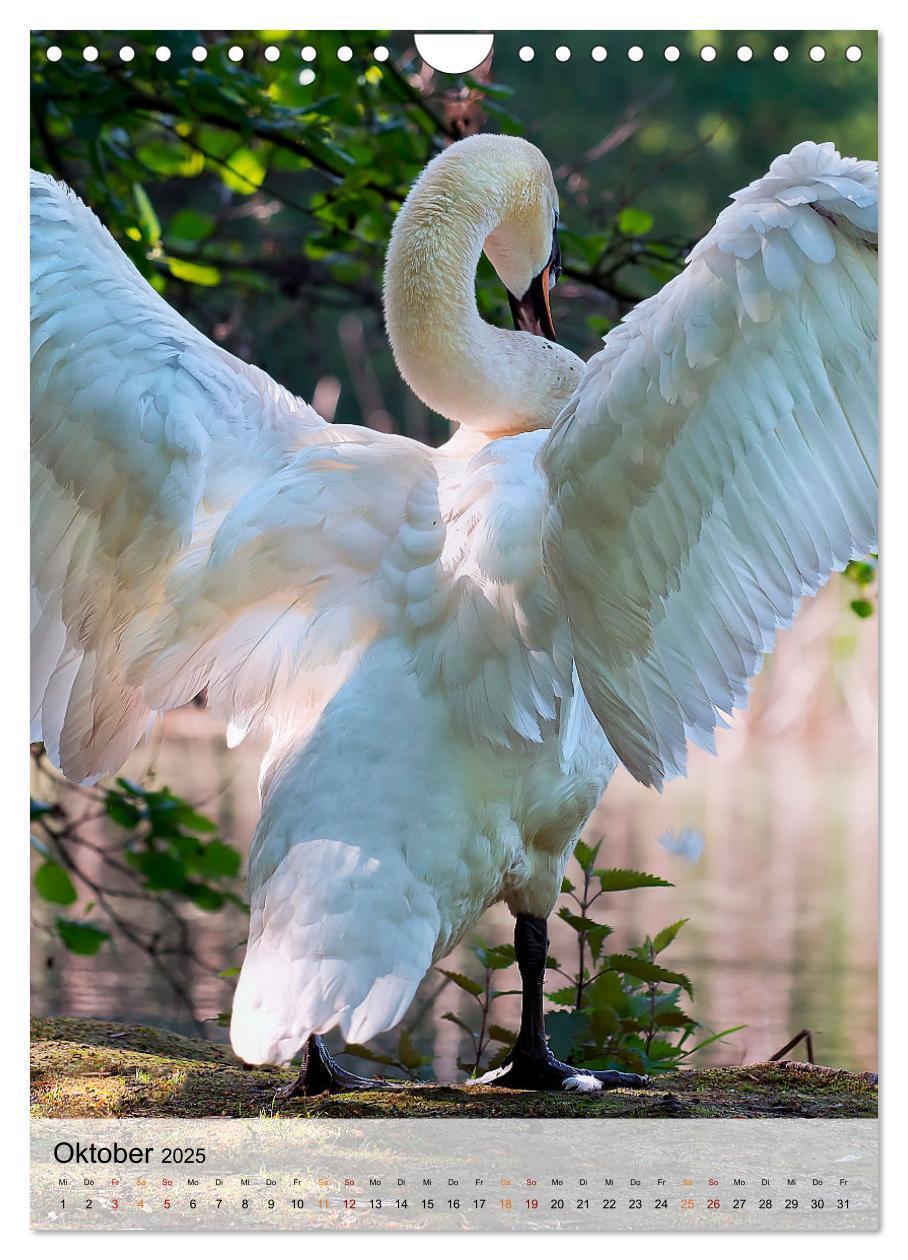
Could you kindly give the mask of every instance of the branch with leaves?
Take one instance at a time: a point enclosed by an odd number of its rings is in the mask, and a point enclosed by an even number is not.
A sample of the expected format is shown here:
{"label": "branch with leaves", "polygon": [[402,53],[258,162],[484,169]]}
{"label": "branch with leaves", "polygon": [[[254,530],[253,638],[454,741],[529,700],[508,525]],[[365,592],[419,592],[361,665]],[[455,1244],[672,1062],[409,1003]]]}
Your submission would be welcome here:
{"label": "branch with leaves", "polygon": [[[106,787],[70,789],[84,806],[78,811],[60,800],[31,799],[32,847],[37,858],[32,881],[37,897],[56,912],[45,930],[69,952],[96,956],[116,935],[143,953],[167,984],[191,1019],[200,1026],[191,991],[192,974],[226,975],[199,956],[185,912],[189,906],[213,914],[231,905],[246,913],[248,908],[237,890],[241,859],[239,851],[218,834],[217,823],[166,788],[145,788],[122,777]],[[32,756],[40,777],[45,781],[48,796],[57,796],[58,778],[52,770],[41,745],[33,745]]]}

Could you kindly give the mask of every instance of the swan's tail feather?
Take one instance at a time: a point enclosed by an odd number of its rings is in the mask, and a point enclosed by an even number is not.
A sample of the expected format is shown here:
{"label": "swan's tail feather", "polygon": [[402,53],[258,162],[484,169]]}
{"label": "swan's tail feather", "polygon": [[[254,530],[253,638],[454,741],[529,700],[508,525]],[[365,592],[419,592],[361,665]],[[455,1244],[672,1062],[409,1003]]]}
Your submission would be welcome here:
{"label": "swan's tail feather", "polygon": [[288,1063],[310,1035],[338,1028],[347,1042],[364,1043],[402,1020],[431,961],[438,936],[439,915],[436,900],[407,866],[399,852],[368,857],[357,845],[317,838],[291,847],[253,896],[250,939],[233,1006],[231,1041],[236,1053],[248,1063]]}

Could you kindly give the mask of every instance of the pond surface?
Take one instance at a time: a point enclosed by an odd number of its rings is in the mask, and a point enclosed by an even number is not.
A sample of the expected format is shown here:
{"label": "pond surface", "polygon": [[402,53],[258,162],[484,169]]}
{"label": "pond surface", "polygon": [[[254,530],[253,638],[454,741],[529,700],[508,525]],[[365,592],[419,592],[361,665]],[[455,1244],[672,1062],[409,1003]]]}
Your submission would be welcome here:
{"label": "pond surface", "polygon": [[[746,1029],[703,1052],[702,1061],[737,1063],[767,1058],[804,1027],[812,1030],[817,1061],[857,1069],[876,1069],[877,842],[875,624],[859,622],[842,604],[847,594],[836,583],[803,613],[759,679],[750,708],[718,740],[719,759],[695,751],[689,779],[672,783],[661,796],[638,786],[622,771],[608,789],[588,828],[588,840],[602,839],[601,864],[649,870],[673,882],[674,887],[611,894],[596,906],[615,930],[610,945],[617,952],[681,917],[690,920],[663,960],[690,975],[695,985],[694,1016],[712,1030],[745,1023]],[[200,1030],[144,956],[117,940],[92,959],[69,955],[51,941],[46,906],[34,902],[33,1011],[160,1024],[190,1033]],[[206,712],[190,707],[169,716],[162,734],[132,756],[127,773],[138,779],[152,766],[157,784],[166,784],[218,819],[225,835],[246,851],[257,813],[258,750],[245,746],[229,753]],[[197,1018],[207,1022],[229,1008],[232,981],[220,980],[216,972],[240,964],[246,924],[238,911],[213,916],[192,910],[186,915],[195,949],[211,970],[183,975]],[[438,1017],[447,1010],[473,1019],[470,997],[431,974],[420,991],[408,1021],[418,1015],[417,1042],[433,1053],[440,1077],[454,1077],[461,1035],[455,1025]],[[703,855],[693,863],[666,850],[657,839],[686,827],[703,834]],[[508,941],[512,925],[506,910],[496,906],[479,926],[485,940]],[[571,932],[555,921],[551,951],[564,963],[571,959]],[[513,1026],[517,1019],[516,999],[502,997],[494,1009],[495,1023]],[[462,948],[446,966],[471,971],[471,960]],[[202,1035],[223,1040],[225,1030],[204,1021]]]}

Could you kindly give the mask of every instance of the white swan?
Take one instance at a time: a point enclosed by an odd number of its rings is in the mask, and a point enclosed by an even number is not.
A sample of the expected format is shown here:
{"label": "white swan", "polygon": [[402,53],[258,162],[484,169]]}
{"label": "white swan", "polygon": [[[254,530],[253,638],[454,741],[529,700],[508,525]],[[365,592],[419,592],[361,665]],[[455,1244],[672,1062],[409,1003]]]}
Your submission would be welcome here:
{"label": "white swan", "polygon": [[[620,759],[646,785],[684,772],[687,740],[709,745],[720,717],[740,705],[776,633],[830,574],[875,545],[876,164],[841,158],[831,145],[801,144],[732,201],[677,279],[635,309],[587,365],[553,342],[547,295],[557,272],[557,195],[546,159],[520,139],[480,135],[453,145],[426,167],[396,219],[386,266],[386,322],[399,369],[424,402],[460,426],[441,450],[352,426],[325,424],[311,408],[201,336],[148,287],[93,215],[64,187],[33,175],[34,733],[67,777],[88,782],[117,769],[158,713],[187,701],[203,687],[235,738],[263,725],[273,738],[262,772],[262,812],[250,859],[251,930],[230,1027],[235,1051],[249,1062],[285,1062],[307,1045],[300,1090],[356,1084],[327,1055],[317,1035],[337,1026],[348,1040],[363,1042],[400,1021],[422,977],[496,900],[512,909],[525,998],[520,1037],[501,1084],[591,1089],[616,1078],[559,1065],[546,1051],[541,1010],[547,924],[574,841]],[[510,294],[520,332],[491,328],[476,313],[473,272],[484,248]]]}

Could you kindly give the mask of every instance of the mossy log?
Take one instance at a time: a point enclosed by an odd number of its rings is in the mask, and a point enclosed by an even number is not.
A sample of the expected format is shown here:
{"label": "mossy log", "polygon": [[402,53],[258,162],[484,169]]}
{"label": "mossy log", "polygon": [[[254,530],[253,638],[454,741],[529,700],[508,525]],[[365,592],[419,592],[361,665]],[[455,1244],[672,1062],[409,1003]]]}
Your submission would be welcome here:
{"label": "mossy log", "polygon": [[696,1118],[739,1117],[864,1118],[877,1116],[877,1076],[792,1062],[681,1070],[655,1078],[647,1088],[578,1095],[518,1092],[494,1087],[423,1084],[405,1088],[285,1100],[277,1092],[293,1078],[293,1072],[246,1067],[224,1046],[150,1027],[62,1017],[33,1019],[31,1052],[32,1114],[36,1117],[243,1117],[261,1115],[349,1117],[537,1117]]}

